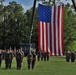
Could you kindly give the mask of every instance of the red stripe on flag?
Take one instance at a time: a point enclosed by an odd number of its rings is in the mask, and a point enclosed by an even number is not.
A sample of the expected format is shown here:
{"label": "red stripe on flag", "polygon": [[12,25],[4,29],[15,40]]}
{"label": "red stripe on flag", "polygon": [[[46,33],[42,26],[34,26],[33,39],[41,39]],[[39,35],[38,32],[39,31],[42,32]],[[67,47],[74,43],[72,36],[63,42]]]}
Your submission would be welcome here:
{"label": "red stripe on flag", "polygon": [[64,5],[62,5],[62,52],[64,56]]}
{"label": "red stripe on flag", "polygon": [[56,5],[54,8],[54,54],[56,57]]}
{"label": "red stripe on flag", "polygon": [[38,21],[38,51],[40,51],[40,21]]}
{"label": "red stripe on flag", "polygon": [[58,53],[60,56],[60,6],[58,6]]}
{"label": "red stripe on flag", "polygon": [[42,50],[44,53],[44,22],[42,22]]}
{"label": "red stripe on flag", "polygon": [[52,55],[52,25],[50,25],[49,29],[50,27],[50,55]]}
{"label": "red stripe on flag", "polygon": [[46,23],[46,52],[48,52],[48,23]]}

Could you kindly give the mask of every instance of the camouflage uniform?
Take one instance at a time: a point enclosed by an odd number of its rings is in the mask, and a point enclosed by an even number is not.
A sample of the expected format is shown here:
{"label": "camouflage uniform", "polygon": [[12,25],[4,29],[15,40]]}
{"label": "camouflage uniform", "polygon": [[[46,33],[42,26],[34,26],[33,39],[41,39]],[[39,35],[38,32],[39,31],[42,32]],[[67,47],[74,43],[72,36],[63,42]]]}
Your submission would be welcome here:
{"label": "camouflage uniform", "polygon": [[41,61],[43,61],[44,56],[44,52],[41,51],[40,53]]}
{"label": "camouflage uniform", "polygon": [[28,67],[28,71],[32,66],[32,62],[33,56],[30,51],[29,54],[27,55],[27,59]]}
{"label": "camouflage uniform", "polygon": [[46,61],[46,52],[42,53],[44,54],[44,61]]}
{"label": "camouflage uniform", "polygon": [[22,69],[22,63],[23,65],[22,61],[23,63],[24,52],[22,51],[22,47],[20,50],[22,58],[21,67]]}
{"label": "camouflage uniform", "polygon": [[66,56],[66,62],[69,62],[70,58],[70,51],[67,51]]}
{"label": "camouflage uniform", "polygon": [[11,68],[12,61],[13,57],[13,53],[11,49],[10,51],[10,55],[9,66],[10,70]]}
{"label": "camouflage uniform", "polygon": [[5,59],[6,69],[10,68],[9,67],[10,61],[10,54],[8,49],[7,52],[5,54]]}
{"label": "camouflage uniform", "polygon": [[22,57],[21,53],[22,52],[18,51],[16,53],[16,59],[17,65],[17,69],[21,69]]}
{"label": "camouflage uniform", "polygon": [[74,50],[71,54],[71,62],[74,62],[75,61],[75,57]]}
{"label": "camouflage uniform", "polygon": [[2,54],[0,49],[0,66],[1,68],[2,58]]}
{"label": "camouflage uniform", "polygon": [[32,68],[33,70],[35,65],[36,59],[36,55],[34,51],[32,54],[33,55],[32,64]]}
{"label": "camouflage uniform", "polygon": [[39,53],[38,51],[37,56],[38,61],[40,61],[40,51]]}
{"label": "camouflage uniform", "polygon": [[47,53],[46,51],[46,57],[48,62],[49,60],[49,56],[50,56],[48,51]]}

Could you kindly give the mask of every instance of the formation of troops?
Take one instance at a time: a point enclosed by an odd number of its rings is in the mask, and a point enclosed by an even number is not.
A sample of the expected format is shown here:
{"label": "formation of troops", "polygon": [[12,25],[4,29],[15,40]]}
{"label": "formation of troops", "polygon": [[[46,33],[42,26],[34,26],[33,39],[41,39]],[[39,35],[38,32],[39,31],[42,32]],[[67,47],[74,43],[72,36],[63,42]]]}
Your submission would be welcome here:
{"label": "formation of troops", "polygon": [[74,62],[76,57],[76,52],[72,51],[73,52],[67,51],[66,54],[66,62],[70,62],[71,59],[71,62]]}
{"label": "formation of troops", "polygon": [[[22,64],[24,56],[24,51],[23,53],[22,48],[19,49],[15,51],[17,52],[13,53],[15,52],[11,49],[4,50],[0,50],[0,66],[1,68],[2,60],[6,61],[5,62],[5,69],[11,69],[12,61],[13,57],[17,58],[16,59],[16,63],[17,67],[18,70],[22,69],[22,66],[23,62]],[[30,51],[27,56],[28,70],[30,69],[34,69],[35,64],[36,60],[36,53],[34,51]]]}
{"label": "formation of troops", "polygon": [[11,69],[12,60],[15,55],[16,60],[17,68],[17,69],[21,69],[21,66],[24,55],[24,51],[23,53],[22,49],[18,49],[16,52],[16,54],[14,54],[14,51],[10,49],[6,49],[8,50],[0,50],[0,68],[1,66],[2,60],[5,60],[5,68],[7,69]]}
{"label": "formation of troops", "polygon": [[[22,69],[23,60],[24,56],[24,51],[23,53],[22,48],[19,49],[15,51],[17,52],[13,53],[15,52],[11,49],[3,50],[0,49],[0,66],[1,68],[2,60],[6,61],[5,62],[5,69],[11,69],[11,68],[13,57],[15,57],[16,61],[16,67],[18,70]],[[37,53],[37,57],[36,56],[36,53],[33,51],[29,51],[28,55],[27,56],[27,62],[28,70],[33,69],[34,69],[36,61],[36,59],[36,57],[38,62],[39,61],[49,61],[50,53],[48,52],[44,52],[42,51]],[[76,52],[72,51],[73,52],[67,51],[66,54],[66,60],[68,63],[71,59],[71,62],[74,62],[76,57]]]}
{"label": "formation of troops", "polygon": [[[16,67],[18,70],[22,69],[23,60],[24,56],[24,51],[23,53],[22,48],[18,49],[19,50],[14,51],[10,48],[11,49],[3,50],[0,49],[0,66],[1,68],[2,60],[6,61],[5,62],[5,69],[11,69],[11,68],[13,57],[15,57],[16,61]],[[42,52],[42,51],[37,53],[37,57],[36,57],[36,53],[33,51],[29,51],[28,55],[27,56],[27,62],[28,70],[33,69],[34,69],[35,64],[36,62],[36,58],[38,58],[38,61],[41,61],[39,60],[44,61],[42,60],[46,61],[49,61],[49,55],[50,57],[49,52]]]}
{"label": "formation of troops", "polygon": [[38,57],[38,61],[41,61],[39,60],[44,61],[42,60],[46,61],[50,61],[49,60],[50,53],[49,52],[45,52],[41,51],[42,52],[38,52],[37,59]]}
{"label": "formation of troops", "polygon": [[28,69],[29,70],[30,69],[34,69],[35,64],[36,60],[36,56],[35,52],[31,52],[31,50],[27,56]]}

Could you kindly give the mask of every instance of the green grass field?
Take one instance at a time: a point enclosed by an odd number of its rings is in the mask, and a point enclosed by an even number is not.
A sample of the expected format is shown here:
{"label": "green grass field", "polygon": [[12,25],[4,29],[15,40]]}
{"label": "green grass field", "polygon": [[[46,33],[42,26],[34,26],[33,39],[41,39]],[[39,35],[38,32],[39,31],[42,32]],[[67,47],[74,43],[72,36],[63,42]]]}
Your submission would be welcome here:
{"label": "green grass field", "polygon": [[66,62],[65,58],[63,57],[50,57],[50,61],[36,61],[35,69],[33,70],[28,70],[27,67],[27,63],[26,58],[24,58],[23,63],[23,68],[20,70],[16,70],[16,61],[14,57],[12,64],[12,69],[10,69],[6,70],[5,68],[5,64],[4,60],[2,63],[2,67],[0,69],[0,75],[76,75],[76,61],[74,62]]}

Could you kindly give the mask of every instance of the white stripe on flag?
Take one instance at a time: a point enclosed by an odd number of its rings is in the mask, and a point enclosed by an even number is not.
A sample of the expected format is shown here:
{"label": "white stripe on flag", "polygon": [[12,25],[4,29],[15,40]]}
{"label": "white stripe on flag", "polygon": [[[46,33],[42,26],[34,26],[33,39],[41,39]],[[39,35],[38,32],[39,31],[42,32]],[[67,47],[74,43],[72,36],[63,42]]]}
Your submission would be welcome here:
{"label": "white stripe on flag", "polygon": [[42,49],[42,22],[40,20],[40,52]]}
{"label": "white stripe on flag", "polygon": [[48,22],[48,28],[47,26],[48,30],[47,28],[48,32],[48,52],[50,52],[50,39],[51,41],[50,32],[50,24]]}
{"label": "white stripe on flag", "polygon": [[56,23],[55,21],[56,25],[56,55],[58,55],[58,5],[56,8]]}
{"label": "white stripe on flag", "polygon": [[44,25],[44,50],[46,53],[46,23],[44,22],[43,21]]}
{"label": "white stripe on flag", "polygon": [[60,7],[60,55],[62,55],[62,29],[61,31],[62,25],[62,4]]}
{"label": "white stripe on flag", "polygon": [[52,13],[51,19],[52,31],[52,55],[54,55],[54,7],[52,7],[52,11],[51,15]]}

